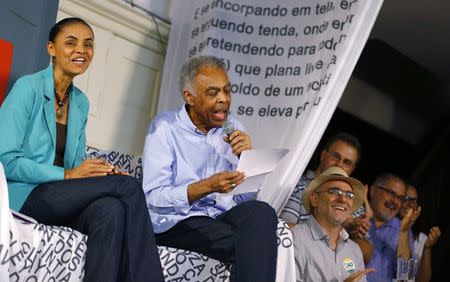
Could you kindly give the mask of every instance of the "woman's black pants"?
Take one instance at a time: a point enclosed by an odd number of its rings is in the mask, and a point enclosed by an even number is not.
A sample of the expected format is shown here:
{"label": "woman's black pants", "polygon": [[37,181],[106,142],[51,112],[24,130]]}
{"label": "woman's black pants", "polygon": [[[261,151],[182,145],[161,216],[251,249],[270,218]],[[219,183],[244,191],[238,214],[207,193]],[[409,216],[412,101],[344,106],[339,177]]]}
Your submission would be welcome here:
{"label": "woman's black pants", "polygon": [[106,281],[110,282],[117,281],[143,282],[164,281],[155,239],[143,191],[139,182],[131,176],[117,175],[58,181],[38,185],[27,198],[20,212],[32,217],[42,224],[68,226],[82,233],[88,235],[84,281]]}

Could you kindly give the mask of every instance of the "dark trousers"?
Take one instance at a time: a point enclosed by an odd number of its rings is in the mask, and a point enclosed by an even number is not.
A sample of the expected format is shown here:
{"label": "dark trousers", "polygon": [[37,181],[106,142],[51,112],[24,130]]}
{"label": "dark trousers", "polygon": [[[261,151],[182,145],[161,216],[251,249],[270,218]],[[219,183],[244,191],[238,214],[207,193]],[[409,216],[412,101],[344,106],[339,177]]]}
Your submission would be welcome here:
{"label": "dark trousers", "polygon": [[41,184],[32,191],[21,210],[21,212],[34,218],[41,223],[51,225],[61,225],[68,226],[88,235],[84,281],[123,281],[144,282],[163,281],[163,275],[154,235],[142,188],[138,181],[131,176],[113,175],[112,176],[67,180]]}
{"label": "dark trousers", "polygon": [[240,282],[249,281],[254,282],[275,281],[277,252],[277,244],[276,229],[278,220],[275,211],[267,203],[256,201],[249,201],[238,205],[214,219],[206,216],[194,216],[181,221],[167,231],[156,235],[158,244],[197,252],[226,263],[232,263],[231,280]]}

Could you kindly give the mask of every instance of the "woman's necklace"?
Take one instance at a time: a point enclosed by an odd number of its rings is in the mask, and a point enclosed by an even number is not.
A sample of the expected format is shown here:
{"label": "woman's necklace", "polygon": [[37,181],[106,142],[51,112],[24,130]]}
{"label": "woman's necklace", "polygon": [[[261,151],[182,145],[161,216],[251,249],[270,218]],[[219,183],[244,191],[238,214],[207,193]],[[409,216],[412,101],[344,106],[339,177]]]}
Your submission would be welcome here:
{"label": "woman's necklace", "polygon": [[66,91],[64,96],[62,100],[58,94],[57,93],[55,89],[55,96],[57,104],[57,109],[56,114],[58,119],[62,119],[64,116],[64,107],[68,100],[69,95],[68,91]]}

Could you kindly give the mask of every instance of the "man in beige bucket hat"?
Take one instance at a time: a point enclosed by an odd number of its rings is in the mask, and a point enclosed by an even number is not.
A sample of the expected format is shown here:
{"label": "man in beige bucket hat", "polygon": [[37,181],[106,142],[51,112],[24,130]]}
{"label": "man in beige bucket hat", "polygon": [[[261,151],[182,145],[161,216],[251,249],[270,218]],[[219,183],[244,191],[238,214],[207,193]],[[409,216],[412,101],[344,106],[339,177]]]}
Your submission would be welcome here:
{"label": "man in beige bucket hat", "polygon": [[364,187],[361,182],[348,176],[346,172],[338,167],[331,167],[313,180],[308,186],[303,195],[303,204],[305,209],[313,215],[309,219],[296,225],[292,230],[294,241],[294,247],[297,277],[297,281],[365,281],[365,275],[375,269],[365,269],[362,254],[358,245],[350,239],[342,224],[351,214],[361,206],[364,200]]}

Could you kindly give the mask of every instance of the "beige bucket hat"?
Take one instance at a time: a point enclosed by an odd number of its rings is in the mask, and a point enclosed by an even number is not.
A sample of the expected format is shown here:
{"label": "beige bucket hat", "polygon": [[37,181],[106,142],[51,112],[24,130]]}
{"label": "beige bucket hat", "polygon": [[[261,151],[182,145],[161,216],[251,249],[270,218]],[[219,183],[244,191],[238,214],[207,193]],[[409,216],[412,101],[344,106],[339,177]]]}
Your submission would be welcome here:
{"label": "beige bucket hat", "polygon": [[315,192],[323,183],[334,180],[341,180],[347,182],[352,188],[355,197],[353,200],[353,206],[352,212],[356,211],[364,202],[364,188],[363,184],[359,181],[353,178],[349,177],[345,171],[338,167],[331,167],[325,171],[313,180],[310,183],[305,191],[304,191],[302,199],[305,210],[310,214],[310,201],[309,201],[311,193]]}

